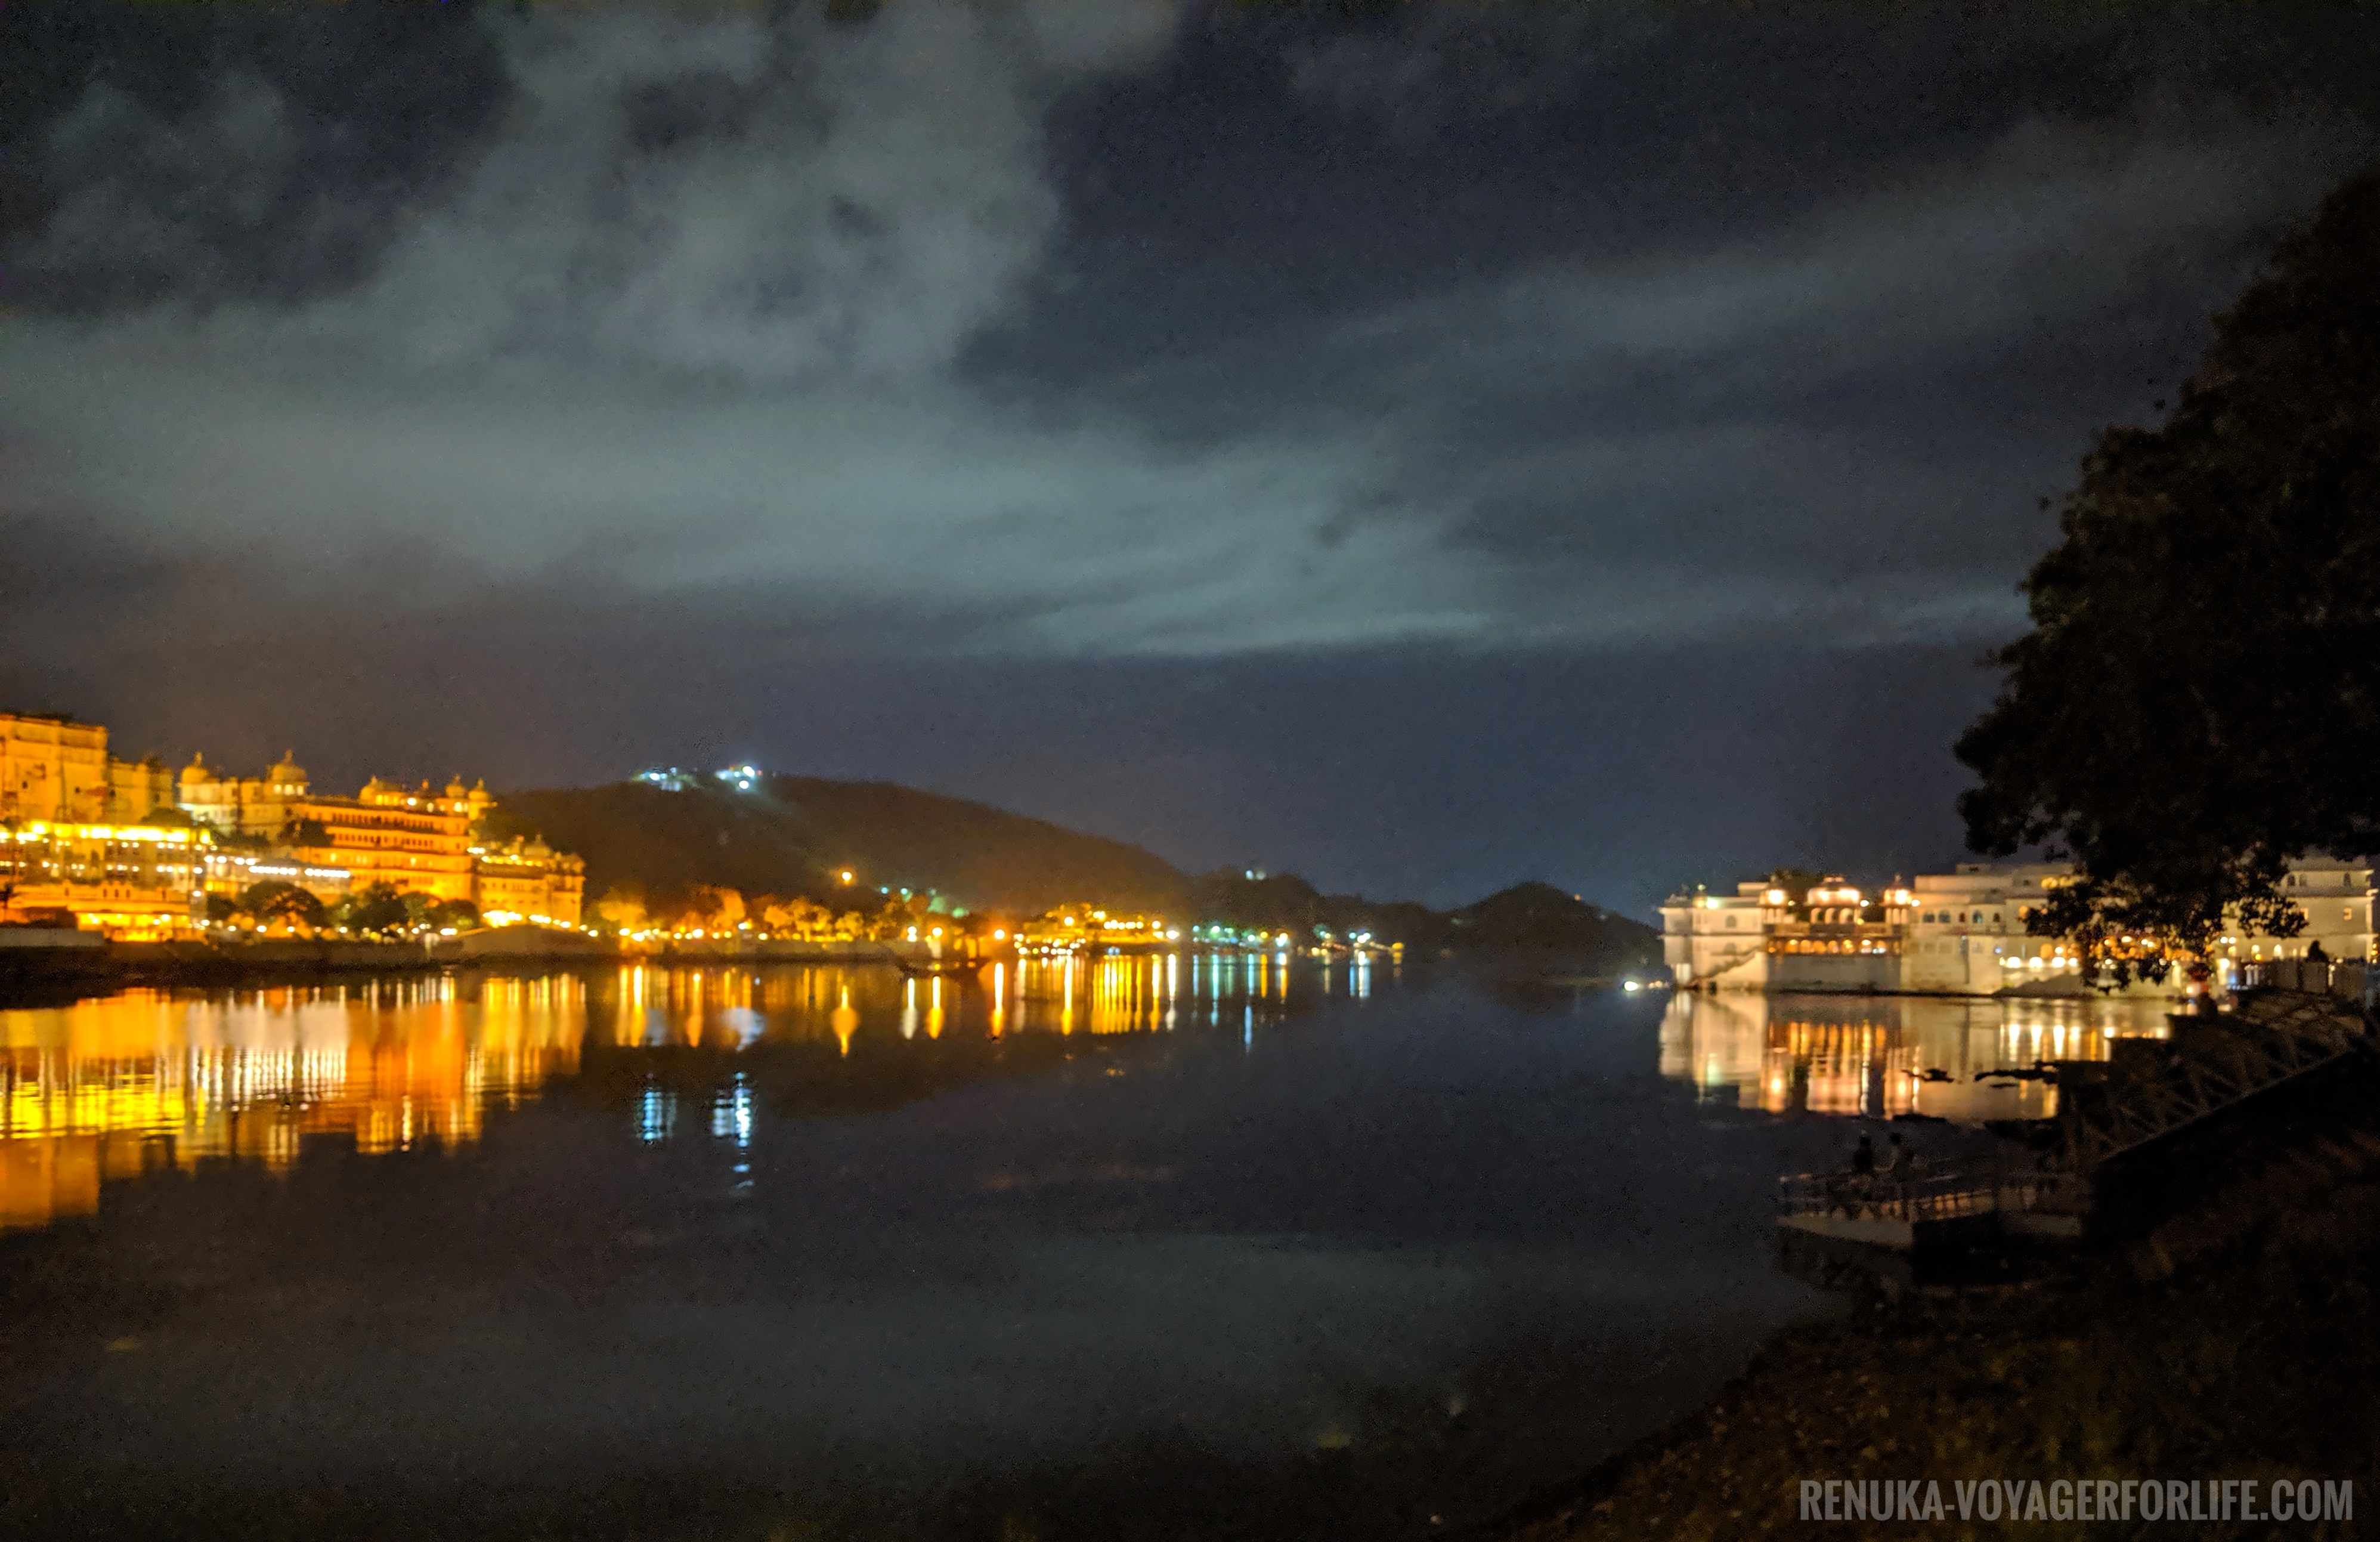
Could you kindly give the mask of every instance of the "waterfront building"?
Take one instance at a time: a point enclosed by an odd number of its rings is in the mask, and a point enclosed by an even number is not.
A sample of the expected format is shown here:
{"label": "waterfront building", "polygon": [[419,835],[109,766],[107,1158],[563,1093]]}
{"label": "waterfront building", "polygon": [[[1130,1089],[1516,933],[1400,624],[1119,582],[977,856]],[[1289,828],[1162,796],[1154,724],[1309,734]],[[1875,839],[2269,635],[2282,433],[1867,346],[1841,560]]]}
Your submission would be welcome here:
{"label": "waterfront building", "polygon": [[99,930],[119,940],[164,940],[194,934],[193,903],[203,886],[213,842],[212,832],[185,826],[124,826],[28,820],[0,829],[0,911],[15,921],[66,913],[78,927]]}
{"label": "waterfront building", "polygon": [[1690,893],[1676,894],[1663,908],[1665,961],[1679,986],[1706,984],[1730,972],[1749,969],[1765,976],[1766,965],[1758,961],[1765,951],[1765,896],[1770,886],[1761,880],[1736,884],[1733,892],[1714,894],[1702,885]]}
{"label": "waterfront building", "polygon": [[[1101,952],[1123,947],[1148,948],[1180,941],[1181,931],[1163,918],[1137,912],[1123,913],[1084,905],[1059,907],[1018,924],[1015,942],[1022,950],[1065,952],[1086,950]],[[1286,948],[1294,940],[1302,948],[1312,939],[1294,939],[1280,933],[1281,946]]]}
{"label": "waterfront building", "polygon": [[162,762],[153,757],[137,761],[119,760],[109,752],[107,728],[57,715],[0,713],[0,820],[134,826],[160,807],[172,804],[172,778]]}
{"label": "waterfront building", "polygon": [[1678,985],[1747,990],[1897,989],[1900,951],[1912,896],[1899,887],[1871,897],[1836,875],[1815,885],[1798,890],[1766,881],[1739,883],[1733,895],[1713,895],[1706,888],[1676,895],[1662,908],[1665,959]]}
{"label": "waterfront building", "polygon": [[2304,958],[2313,944],[2319,942],[2329,959],[2371,961],[2380,957],[2374,947],[2374,868],[2369,861],[2345,861],[2325,858],[2294,863],[2282,883],[2281,891],[2307,919],[2306,929],[2296,937],[2280,942],[2252,935],[2227,939],[2227,954],[2230,959]]}
{"label": "waterfront building", "polygon": [[484,921],[499,925],[523,920],[540,924],[577,925],[581,916],[584,883],[584,862],[575,855],[556,852],[541,839],[515,837],[508,843],[473,845],[474,900]]}
{"label": "waterfront building", "polygon": [[352,798],[319,793],[292,753],[254,777],[224,774],[197,755],[176,777],[159,760],[123,761],[109,753],[107,728],[55,715],[0,714],[0,903],[12,916],[67,912],[80,925],[128,940],[188,935],[207,894],[236,896],[261,881],[296,882],[328,905],[375,883],[437,900],[470,901],[487,916],[576,927],[580,919],[585,864],[538,839],[484,840],[480,828],[496,802],[483,784],[407,787],[374,777]]}
{"label": "waterfront building", "polygon": [[2080,960],[2063,940],[2029,936],[2025,919],[2051,889],[2070,877],[2070,865],[1960,863],[1948,875],[1923,875],[1913,879],[1914,913],[1904,941],[1901,988],[1958,994],[1991,994],[2008,985],[2080,969]]}
{"label": "waterfront building", "polygon": [[540,840],[482,843],[477,831],[497,802],[481,782],[467,789],[457,777],[439,791],[425,781],[411,788],[373,777],[353,798],[318,793],[292,753],[258,777],[222,775],[197,757],[179,774],[178,806],[193,819],[225,835],[261,841],[303,866],[344,873],[341,892],[383,884],[400,892],[471,902],[486,916],[576,927],[580,919],[585,871],[580,858],[554,851]]}
{"label": "waterfront building", "polygon": [[237,899],[261,883],[289,883],[309,891],[328,907],[346,898],[352,889],[352,875],[346,869],[301,860],[283,852],[224,847],[211,843],[205,851],[203,893]]}
{"label": "waterfront building", "polygon": [[[2082,974],[2084,961],[2067,939],[2030,936],[2027,918],[2073,875],[2070,865],[1961,863],[1949,874],[1922,875],[1872,896],[1832,875],[1799,894],[1766,882],[1739,883],[1730,894],[1680,890],[1662,908],[1665,960],[1680,986],[1779,993],[1809,990],[1872,990],[1978,995]],[[2375,958],[2374,865],[2317,856],[2292,863],[2280,887],[2307,923],[2298,936],[2282,939],[2242,930],[2219,938],[2216,962],[2228,980],[2240,965],[2273,959],[2302,959],[2315,944],[2333,961]]]}

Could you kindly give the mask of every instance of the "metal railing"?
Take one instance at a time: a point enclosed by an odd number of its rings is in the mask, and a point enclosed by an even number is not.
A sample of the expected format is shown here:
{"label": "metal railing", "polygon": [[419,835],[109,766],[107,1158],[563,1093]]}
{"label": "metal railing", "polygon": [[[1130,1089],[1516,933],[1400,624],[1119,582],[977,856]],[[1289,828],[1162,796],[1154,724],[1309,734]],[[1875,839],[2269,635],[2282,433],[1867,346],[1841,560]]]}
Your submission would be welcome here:
{"label": "metal railing", "polygon": [[2357,960],[2294,959],[2237,961],[2233,976],[2235,989],[2268,988],[2313,995],[2325,995],[2359,1005],[2368,1012],[2380,1003],[2380,967]]}
{"label": "metal railing", "polygon": [[1794,1175],[1779,1180],[1779,1215],[1839,1215],[1851,1219],[1935,1221],[2000,1211],[2061,1212],[2073,1207],[2077,1185],[2072,1174],[2030,1172],[1994,1178],[1953,1173],[1908,1180],[1844,1172]]}
{"label": "metal railing", "polygon": [[2166,1041],[2129,1040],[2106,1062],[2058,1062],[2062,1169],[2082,1173],[2122,1152],[2199,1120],[2310,1071],[2370,1047],[2371,1033],[2361,1012],[2329,997],[2283,989],[2279,994],[2246,1003],[2235,1013],[2176,1017],[2174,1037]]}
{"label": "metal railing", "polygon": [[1779,1205],[1780,1214],[1840,1214],[1848,1218],[1915,1220],[1943,1218],[1988,1207],[1992,1191],[1960,1174],[1930,1175],[1923,1178],[1894,1180],[1886,1175],[1844,1173],[1795,1175],[1780,1180]]}

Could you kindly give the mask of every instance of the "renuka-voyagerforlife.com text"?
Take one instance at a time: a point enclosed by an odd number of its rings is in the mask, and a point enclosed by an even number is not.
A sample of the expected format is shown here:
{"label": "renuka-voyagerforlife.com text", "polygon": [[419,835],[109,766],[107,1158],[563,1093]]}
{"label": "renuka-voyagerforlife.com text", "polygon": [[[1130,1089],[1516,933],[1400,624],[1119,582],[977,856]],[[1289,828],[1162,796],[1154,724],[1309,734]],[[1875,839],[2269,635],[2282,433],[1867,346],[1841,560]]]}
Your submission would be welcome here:
{"label": "renuka-voyagerforlife.com text", "polygon": [[1948,1483],[1920,1478],[1906,1480],[1802,1480],[1799,1485],[1799,1518],[1804,1520],[2157,1521],[2322,1521],[2352,1519],[2352,1481],[2228,1479],[2207,1480],[2153,1479],[1955,1480]]}

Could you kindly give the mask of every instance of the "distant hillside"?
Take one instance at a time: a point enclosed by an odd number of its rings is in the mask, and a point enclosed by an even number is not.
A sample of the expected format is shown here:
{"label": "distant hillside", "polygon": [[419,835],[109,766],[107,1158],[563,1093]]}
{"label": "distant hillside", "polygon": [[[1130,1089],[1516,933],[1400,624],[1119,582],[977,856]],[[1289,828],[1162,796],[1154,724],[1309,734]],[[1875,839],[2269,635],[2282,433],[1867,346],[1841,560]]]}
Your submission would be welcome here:
{"label": "distant hillside", "polygon": [[1661,961],[1660,934],[1652,926],[1602,909],[1544,883],[1523,883],[1451,912],[1434,912],[1412,901],[1375,902],[1354,896],[1321,894],[1297,875],[1253,878],[1224,869],[1199,878],[1196,891],[1200,919],[1241,927],[1284,930],[1303,939],[1319,926],[1342,936],[1362,929],[1427,956],[1449,950],[1459,955],[1530,953],[1556,955],[1590,972],[1616,973],[1658,968]]}
{"label": "distant hillside", "polygon": [[1521,883],[1449,914],[1453,947],[1462,951],[1537,951],[1578,955],[1613,971],[1658,969],[1663,960],[1659,933],[1650,925],[1604,910],[1545,883]]}
{"label": "distant hillside", "polygon": [[[1056,906],[1087,901],[1312,938],[1318,926],[1342,937],[1362,930],[1421,955],[1554,954],[1587,972],[1615,973],[1659,966],[1660,940],[1655,929],[1541,883],[1524,883],[1453,912],[1322,893],[1293,874],[1255,879],[1227,869],[1193,881],[1146,850],[972,802],[894,785],[773,776],[747,792],[706,780],[679,791],[638,782],[504,793],[489,825],[492,838],[534,835],[586,859],[589,905],[613,888],[635,888],[658,908],[683,902],[696,886],[737,889],[747,897],[803,895],[837,908],[871,908],[878,887],[940,892],[970,910],[1035,914]],[[856,874],[850,888],[838,881],[843,869]]]}
{"label": "distant hillside", "polygon": [[505,793],[491,821],[491,835],[534,834],[587,860],[589,902],[615,886],[636,886],[654,899],[681,897],[696,884],[836,901],[840,869],[852,869],[858,887],[938,890],[972,910],[1038,911],[1087,899],[1124,907],[1182,912],[1190,887],[1184,875],[1145,850],[979,804],[894,785],[772,776],[748,793],[704,784],[679,792],[638,782]]}

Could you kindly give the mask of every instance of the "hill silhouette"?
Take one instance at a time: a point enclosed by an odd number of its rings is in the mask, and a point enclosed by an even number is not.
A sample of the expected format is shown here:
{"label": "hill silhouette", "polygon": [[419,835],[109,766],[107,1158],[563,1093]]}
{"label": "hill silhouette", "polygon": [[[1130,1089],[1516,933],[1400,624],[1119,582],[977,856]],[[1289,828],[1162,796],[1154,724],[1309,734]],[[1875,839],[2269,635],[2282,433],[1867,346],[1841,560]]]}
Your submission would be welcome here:
{"label": "hill silhouette", "polygon": [[[871,893],[879,887],[940,892],[969,909],[1030,913],[1088,898],[1116,906],[1184,912],[1190,885],[1181,873],[1143,849],[977,803],[892,784],[779,776],[763,778],[749,792],[700,781],[681,791],[633,781],[583,789],[534,789],[505,794],[487,823],[488,836],[534,835],[586,859],[589,902],[613,888],[635,887],[654,899],[679,899],[699,885],[845,903],[854,887]],[[838,874],[847,869],[856,875],[853,887],[843,887]]]}
{"label": "hill silhouette", "polygon": [[1543,952],[1581,955],[1611,969],[1654,970],[1662,963],[1659,933],[1653,927],[1585,901],[1543,882],[1524,882],[1449,913],[1453,947],[1459,951]]}
{"label": "hill silhouette", "polygon": [[1659,933],[1540,881],[1520,884],[1455,911],[1320,892],[1296,874],[1257,877],[1227,868],[1193,880],[1146,850],[975,802],[892,784],[773,776],[743,791],[705,777],[677,790],[637,781],[504,793],[483,833],[495,839],[535,835],[586,860],[589,906],[611,890],[632,890],[661,909],[685,901],[698,887],[732,888],[745,895],[804,896],[836,909],[872,909],[878,887],[937,893],[969,910],[1029,914],[1085,902],[1287,934],[1304,944],[1324,930],[1341,940],[1366,931],[1380,941],[1403,943],[1411,957],[1538,955],[1606,975],[1659,967]]}
{"label": "hill silhouette", "polygon": [[1524,882],[1451,912],[1438,912],[1411,901],[1373,902],[1357,896],[1322,894],[1298,875],[1256,877],[1223,869],[1200,878],[1194,895],[1200,921],[1287,933],[1303,940],[1321,927],[1342,938],[1362,930],[1423,955],[1555,954],[1590,973],[1651,972],[1661,966],[1660,935],[1654,927],[1592,904],[1543,882]]}

